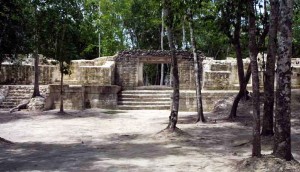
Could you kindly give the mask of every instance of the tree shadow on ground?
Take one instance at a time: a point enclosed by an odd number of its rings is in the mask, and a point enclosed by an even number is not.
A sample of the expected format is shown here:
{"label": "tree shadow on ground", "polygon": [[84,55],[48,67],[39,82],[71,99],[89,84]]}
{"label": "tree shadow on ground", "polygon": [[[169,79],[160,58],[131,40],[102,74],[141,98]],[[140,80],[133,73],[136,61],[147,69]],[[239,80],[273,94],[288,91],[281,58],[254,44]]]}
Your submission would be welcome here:
{"label": "tree shadow on ground", "polygon": [[179,150],[172,150],[156,143],[121,143],[115,142],[102,144],[100,143],[91,145],[78,143],[79,144],[49,144],[34,142],[32,143],[17,143],[11,146],[0,146],[1,150],[0,159],[0,171],[34,171],[32,170],[51,171],[57,170],[60,171],[78,171],[89,170],[106,171],[109,169],[122,170],[125,165],[127,169],[140,169],[139,164],[130,163],[127,161],[143,159],[146,158],[150,160],[171,155],[185,154]]}
{"label": "tree shadow on ground", "polygon": [[59,111],[57,110],[46,111],[42,112],[43,115],[47,115],[52,116],[53,119],[65,119],[84,118],[88,118],[92,117],[104,119],[109,119],[120,118],[127,117],[120,114],[125,113],[127,112],[121,111],[112,111],[114,110],[108,111],[103,111],[99,109],[88,109],[86,110],[81,110],[83,111],[77,110],[65,110],[65,113],[63,114],[59,113]]}
{"label": "tree shadow on ground", "polygon": [[10,113],[7,111],[8,112],[4,111],[1,111],[0,114],[0,124],[2,124],[12,122],[19,120],[30,119],[32,115],[25,113],[26,114],[22,113],[17,113],[19,112],[14,113]]}

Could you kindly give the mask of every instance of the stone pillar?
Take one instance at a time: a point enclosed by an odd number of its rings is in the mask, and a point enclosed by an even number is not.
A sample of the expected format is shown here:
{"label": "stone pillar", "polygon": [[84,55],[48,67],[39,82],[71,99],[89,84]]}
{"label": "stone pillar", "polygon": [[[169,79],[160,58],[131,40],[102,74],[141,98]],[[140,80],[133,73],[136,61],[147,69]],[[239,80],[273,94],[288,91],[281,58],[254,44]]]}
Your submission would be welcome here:
{"label": "stone pillar", "polygon": [[144,85],[143,80],[143,69],[144,63],[140,62],[138,64],[138,71],[137,73],[138,77],[137,75],[138,81],[138,86],[143,86]]}

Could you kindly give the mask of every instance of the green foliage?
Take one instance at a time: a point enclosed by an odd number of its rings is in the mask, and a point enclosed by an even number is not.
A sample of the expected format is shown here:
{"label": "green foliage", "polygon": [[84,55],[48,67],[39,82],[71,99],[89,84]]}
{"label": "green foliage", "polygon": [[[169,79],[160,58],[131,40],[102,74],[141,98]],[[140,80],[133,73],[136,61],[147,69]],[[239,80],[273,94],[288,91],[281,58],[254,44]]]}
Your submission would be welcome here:
{"label": "green foliage", "polygon": [[295,1],[294,6],[293,24],[293,53],[292,53],[294,58],[297,57],[299,57],[300,53],[300,26],[299,28],[300,24],[300,3],[299,1]]}
{"label": "green foliage", "polygon": [[[247,1],[239,0],[221,0],[216,3],[216,6],[218,13],[216,20],[217,20],[217,25],[220,31],[224,33],[227,36],[229,43],[233,44],[233,45],[237,43],[237,41],[240,41],[241,45],[242,55],[243,58],[248,57],[248,18],[247,5]],[[235,56],[234,53],[233,48],[229,54]]]}
{"label": "green foliage", "polygon": [[24,38],[25,34],[25,25],[26,21],[24,20],[25,16],[24,12],[22,8],[26,5],[26,2],[22,0],[11,0],[7,1],[0,1],[0,63],[7,57],[13,58],[15,54],[18,54],[23,52],[25,48],[25,42],[23,38]]}
{"label": "green foliage", "polygon": [[[67,68],[70,63],[72,59],[76,59],[79,57],[80,43],[78,39],[80,36],[80,32],[79,26],[82,19],[80,8],[80,4],[76,0],[70,1],[52,0],[47,3],[40,6],[36,16],[38,18],[40,28],[38,29],[39,37],[39,48],[41,53],[46,56],[54,59],[60,62],[61,70],[62,73],[67,74],[68,72]],[[44,19],[40,21],[39,19]]]}
{"label": "green foliage", "polygon": [[[1,57],[5,54],[26,53],[31,53],[35,50],[49,57],[58,59],[59,58],[72,59],[77,58],[92,59],[98,56],[98,34],[101,34],[101,52],[102,56],[113,55],[119,51],[125,49],[160,49],[161,14],[162,6],[161,1],[157,0],[153,1],[135,0],[71,0],[67,1],[59,0],[10,0],[10,1],[0,1],[0,49]],[[186,16],[188,8],[192,11],[195,25],[195,33],[197,48],[205,53],[205,55],[218,59],[222,59],[235,53],[230,44],[232,42],[233,28],[236,24],[236,15],[241,12],[241,37],[243,53],[246,58],[247,54],[247,9],[242,0],[220,0],[216,1],[206,0],[194,0],[178,1],[172,1],[172,13],[174,13],[174,21],[172,21],[172,25],[174,33],[175,47],[179,50],[183,41],[182,36],[183,34],[182,29],[184,25],[186,29],[186,40],[189,40],[189,34]],[[294,26],[294,49],[296,53],[298,45],[298,28]],[[258,21],[262,21],[263,17],[259,12],[257,16]],[[299,23],[299,17],[295,14],[294,23]],[[187,41],[188,49],[191,44]],[[164,41],[166,48],[168,41]],[[259,27],[257,33],[261,32]],[[63,49],[67,50],[67,52],[61,50]]]}

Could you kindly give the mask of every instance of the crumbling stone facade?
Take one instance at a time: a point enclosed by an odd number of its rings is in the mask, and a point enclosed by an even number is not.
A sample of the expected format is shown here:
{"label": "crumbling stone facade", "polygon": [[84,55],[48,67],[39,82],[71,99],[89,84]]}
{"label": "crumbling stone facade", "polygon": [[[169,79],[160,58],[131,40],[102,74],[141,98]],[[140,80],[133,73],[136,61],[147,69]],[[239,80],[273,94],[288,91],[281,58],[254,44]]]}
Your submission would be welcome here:
{"label": "crumbling stone facade", "polygon": [[[115,77],[116,81],[115,84],[120,86],[124,89],[135,89],[136,87],[143,86],[143,68],[144,64],[149,64],[153,63],[158,64],[165,63],[169,64],[171,60],[170,51],[144,51],[139,50],[135,51],[124,51],[118,54],[115,60],[116,62],[116,70]],[[176,56],[178,60],[179,75],[180,85],[180,89],[188,90],[191,89],[195,89],[195,84],[193,64],[193,58],[191,53],[187,51],[177,51]],[[203,54],[199,53],[200,58],[204,59],[205,58]]]}
{"label": "crumbling stone facade", "polygon": [[[116,108],[117,104],[119,91],[124,90],[133,90],[138,89],[144,86],[143,77],[143,69],[145,64],[162,64],[160,63],[170,64],[170,51],[158,51],[150,50],[146,51],[138,50],[123,51],[113,56],[97,58],[93,60],[73,60],[71,64],[71,74],[64,77],[64,91],[65,107],[71,109],[100,108]],[[199,52],[198,55],[203,61],[203,70],[202,77],[203,97],[204,110],[211,110],[217,99],[235,95],[239,85],[237,71],[236,60],[232,58],[224,60],[215,60],[206,57]],[[181,94],[180,97],[180,110],[189,111],[196,110],[194,68],[192,54],[187,51],[177,51],[180,85]],[[0,85],[28,85],[33,84],[34,69],[33,64],[15,65],[4,63],[1,67]],[[49,96],[46,105],[47,109],[57,108],[59,100],[59,90],[60,74],[58,66],[52,65],[40,64],[40,84],[45,85],[49,85]],[[292,88],[300,88],[300,67],[298,59],[292,59],[293,70],[292,79]],[[261,64],[260,69],[260,82],[262,85],[263,75],[263,67]],[[245,72],[250,60],[244,60]],[[4,99],[5,95],[2,95],[1,100]],[[250,82],[248,86],[252,86]]]}

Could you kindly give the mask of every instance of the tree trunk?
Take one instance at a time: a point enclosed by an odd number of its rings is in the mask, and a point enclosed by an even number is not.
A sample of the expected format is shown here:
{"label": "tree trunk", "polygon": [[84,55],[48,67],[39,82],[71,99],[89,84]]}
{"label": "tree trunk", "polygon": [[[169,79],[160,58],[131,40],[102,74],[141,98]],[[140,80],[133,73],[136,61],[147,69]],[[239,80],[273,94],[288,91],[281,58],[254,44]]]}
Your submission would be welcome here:
{"label": "tree trunk", "polygon": [[[190,36],[192,49],[194,62],[195,81],[196,86],[196,90],[197,108],[197,118],[196,122],[199,122],[201,119],[202,123],[206,121],[204,117],[203,110],[202,98],[201,93],[201,85],[200,76],[202,72],[202,70],[200,72],[199,65],[199,57],[197,56],[196,49],[195,39],[194,32],[193,28],[194,28],[193,20],[193,16],[190,10],[189,9],[188,15],[189,13],[189,17],[188,22],[189,20]],[[201,66],[200,68],[202,69],[202,58],[200,61]]]}
{"label": "tree trunk", "polygon": [[247,96],[246,91],[247,85],[250,79],[251,73],[251,64],[249,64],[246,75],[242,82],[240,82],[240,88],[238,93],[234,100],[231,110],[229,117],[229,119],[233,120],[237,115],[236,116],[239,101],[244,97]]}
{"label": "tree trunk", "polygon": [[[34,33],[34,45],[35,43],[34,48],[33,57],[35,61],[34,62],[34,91],[32,97],[32,98],[35,97],[40,96],[39,83],[39,63],[38,46],[38,32],[37,25],[35,22]],[[35,18],[37,15],[37,7],[35,4],[34,12]]]}
{"label": "tree trunk", "polygon": [[[164,40],[163,42],[164,34],[164,14],[162,9],[161,20],[162,18],[161,23],[162,21],[161,28],[161,50],[164,50]],[[162,62],[161,67],[161,72],[160,85],[164,85],[164,65]]]}
{"label": "tree trunk", "polygon": [[64,96],[63,87],[63,62],[60,62],[60,69],[61,75],[60,90],[60,111],[58,112],[63,113],[64,113],[63,100],[63,94]]}
{"label": "tree trunk", "polygon": [[269,40],[268,45],[266,68],[264,84],[264,113],[263,118],[262,135],[265,136],[273,135],[274,134],[273,129],[273,124],[274,102],[274,81],[276,56],[277,46],[277,31],[278,23],[279,5],[279,1],[277,0],[270,0],[271,10],[270,15],[270,17]]}
{"label": "tree trunk", "polygon": [[242,54],[240,42],[239,33],[236,33],[235,40],[236,40],[234,44],[236,53],[237,65],[238,70],[239,84],[239,92],[235,99],[233,103],[229,117],[229,119],[233,119],[237,116],[236,114],[238,106],[238,104],[241,98],[246,95],[246,87],[247,83],[244,82],[245,78],[244,77],[244,67],[242,58]]}
{"label": "tree trunk", "polygon": [[39,56],[36,51],[36,49],[33,54],[34,60],[34,91],[32,97],[33,98],[39,96],[40,96],[39,83]]}
{"label": "tree trunk", "polygon": [[252,86],[253,94],[252,98],[253,110],[253,131],[252,152],[252,156],[261,157],[261,149],[260,128],[260,107],[259,86],[259,81],[258,68],[257,57],[258,53],[258,49],[256,41],[256,19],[254,7],[255,3],[254,0],[248,0],[248,6],[250,10],[249,17],[249,52],[251,64],[252,80]]}
{"label": "tree trunk", "polygon": [[276,98],[275,121],[275,127],[274,144],[273,153],[276,157],[284,159],[288,161],[293,159],[291,152],[291,97],[291,67],[292,45],[292,26],[293,4],[293,0],[281,0],[279,10],[280,11],[279,16],[278,39],[278,52],[277,71],[277,75]]}
{"label": "tree trunk", "polygon": [[173,131],[176,129],[176,126],[178,118],[179,100],[179,83],[178,66],[177,61],[173,36],[173,30],[172,26],[174,21],[173,20],[174,18],[172,9],[171,4],[172,6],[172,1],[170,0],[163,0],[164,19],[166,24],[166,28],[169,45],[171,53],[171,65],[173,70],[172,71],[173,88],[172,101],[171,112],[169,118],[169,123],[167,127],[167,129],[169,129]]}
{"label": "tree trunk", "polygon": [[186,36],[185,23],[185,16],[183,16],[182,29],[182,50],[186,50],[187,46]]}
{"label": "tree trunk", "polygon": [[[101,37],[100,26],[98,26],[98,47],[99,45],[98,50],[98,54],[100,58],[101,56]],[[101,6],[100,2],[102,1],[99,1],[98,8],[99,21],[101,18]]]}

